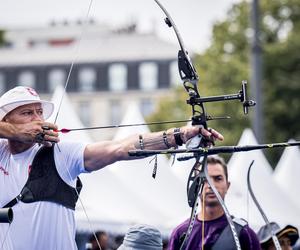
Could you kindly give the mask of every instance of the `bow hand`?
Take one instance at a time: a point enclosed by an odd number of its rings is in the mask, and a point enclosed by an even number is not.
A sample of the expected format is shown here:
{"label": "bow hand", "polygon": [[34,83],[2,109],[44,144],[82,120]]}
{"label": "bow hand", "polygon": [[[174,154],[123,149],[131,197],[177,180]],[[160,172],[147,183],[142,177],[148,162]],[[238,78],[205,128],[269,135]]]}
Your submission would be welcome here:
{"label": "bow hand", "polygon": [[189,149],[193,149],[201,147],[210,147],[214,145],[216,140],[223,141],[224,139],[223,135],[217,131],[213,129],[210,128],[206,129],[202,126],[196,126],[192,127],[198,129],[198,133],[192,137],[187,140],[186,141],[186,147]]}

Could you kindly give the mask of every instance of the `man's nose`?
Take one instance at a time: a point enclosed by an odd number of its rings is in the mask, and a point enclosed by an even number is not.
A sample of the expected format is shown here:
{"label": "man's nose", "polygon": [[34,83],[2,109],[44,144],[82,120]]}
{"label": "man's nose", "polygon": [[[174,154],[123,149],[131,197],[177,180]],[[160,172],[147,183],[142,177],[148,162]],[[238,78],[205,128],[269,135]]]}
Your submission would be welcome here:
{"label": "man's nose", "polygon": [[208,183],[208,181],[206,179],[204,182],[204,188],[206,189],[210,189],[211,187]]}
{"label": "man's nose", "polygon": [[36,121],[40,121],[38,120],[42,121],[43,120],[43,116],[39,114],[39,112],[38,111],[34,111],[32,116],[32,120]]}

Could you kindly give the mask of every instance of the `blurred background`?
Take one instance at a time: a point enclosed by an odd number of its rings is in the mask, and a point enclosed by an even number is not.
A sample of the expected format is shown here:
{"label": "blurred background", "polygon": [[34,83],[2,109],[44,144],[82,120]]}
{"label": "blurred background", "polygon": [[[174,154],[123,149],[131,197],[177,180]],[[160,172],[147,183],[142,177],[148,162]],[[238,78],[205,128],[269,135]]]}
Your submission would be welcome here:
{"label": "blurred background", "polygon": [[[87,126],[96,126],[190,118],[192,112],[186,103],[187,96],[179,77],[177,65],[177,54],[179,47],[174,33],[164,22],[164,15],[153,0],[128,0],[94,1],[90,4],[86,1],[57,0],[47,1],[30,0],[24,1],[2,0],[0,12],[0,94],[17,85],[26,85],[34,88],[45,98],[53,100],[57,107],[61,101],[67,79],[68,83],[57,122],[60,127],[73,128]],[[200,77],[198,88],[202,96],[238,93],[241,88],[241,81],[247,79],[249,94],[257,103],[248,116],[243,115],[242,106],[237,102],[206,104],[207,112],[213,116],[230,115],[230,120],[212,121],[209,125],[225,135],[225,145],[278,142],[299,139],[300,105],[300,0],[249,1],[229,0],[198,1],[161,0],[175,22]],[[189,215],[185,192],[185,183],[191,163],[170,167],[169,159],[162,158],[157,179],[152,181],[148,160],[129,164],[121,163],[122,168],[112,166],[92,176],[83,177],[86,186],[82,195],[92,216],[92,222],[95,230],[103,230],[114,236],[122,235],[130,223],[143,222],[157,225],[167,238],[172,228]],[[229,162],[233,178],[232,193],[228,200],[233,213],[246,218],[256,229],[264,223],[253,218],[259,217],[251,214],[251,206],[245,201],[247,190],[241,193],[244,175],[240,165],[249,165],[246,159],[256,159],[259,168],[253,173],[259,195],[269,211],[276,209],[272,204],[281,192],[287,206],[279,208],[270,220],[278,221],[282,224],[295,223],[300,227],[300,216],[295,211],[300,211],[300,206],[295,191],[300,189],[297,181],[300,177],[299,158],[299,148],[290,151],[274,150],[263,151],[256,155],[247,154],[223,155]],[[163,125],[121,130],[112,129],[77,132],[64,135],[65,140],[93,141],[117,138],[132,133],[166,129]],[[83,249],[91,231],[81,207],[77,211],[79,247]],[[274,188],[279,191],[275,196]],[[260,190],[271,190],[266,193]]]}

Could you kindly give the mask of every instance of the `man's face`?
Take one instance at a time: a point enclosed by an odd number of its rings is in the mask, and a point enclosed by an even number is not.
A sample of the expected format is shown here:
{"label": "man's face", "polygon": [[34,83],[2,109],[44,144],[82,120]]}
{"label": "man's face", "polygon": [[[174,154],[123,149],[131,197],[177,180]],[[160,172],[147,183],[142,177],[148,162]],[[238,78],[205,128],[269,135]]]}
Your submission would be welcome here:
{"label": "man's face", "polygon": [[[222,165],[217,163],[215,164],[209,163],[207,166],[208,170],[208,174],[213,184],[216,188],[223,200],[224,200],[225,195],[230,185],[230,184],[226,179],[225,173]],[[219,205],[219,200],[218,202],[217,198],[210,187],[207,182],[206,182],[204,186],[203,192],[205,196],[205,205],[208,206],[215,206]],[[203,201],[203,193],[201,196],[201,201]]]}
{"label": "man's face", "polygon": [[[282,250],[292,250],[291,243],[290,239],[286,236],[283,236],[279,238],[279,242]],[[271,242],[269,246],[268,245],[267,250],[276,250],[276,247],[275,247],[273,242]]]}
{"label": "man's face", "polygon": [[106,234],[102,234],[99,239],[100,246],[105,249],[107,248],[108,242],[108,235]]}
{"label": "man's face", "polygon": [[21,106],[13,110],[8,114],[5,116],[3,120],[10,123],[17,124],[22,124],[34,121],[42,121],[44,120],[43,116],[43,112],[42,105],[39,103],[35,103],[33,104],[29,104]]}

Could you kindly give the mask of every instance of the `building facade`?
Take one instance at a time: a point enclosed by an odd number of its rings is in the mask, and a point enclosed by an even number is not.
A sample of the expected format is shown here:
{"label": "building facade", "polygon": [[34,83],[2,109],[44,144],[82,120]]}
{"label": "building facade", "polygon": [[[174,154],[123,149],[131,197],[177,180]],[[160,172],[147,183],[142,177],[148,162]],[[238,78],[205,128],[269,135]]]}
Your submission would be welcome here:
{"label": "building facade", "polygon": [[[89,126],[97,126],[120,123],[122,116],[130,103],[134,101],[138,104],[143,115],[147,116],[154,111],[156,103],[162,98],[170,94],[170,89],[180,81],[177,68],[177,55],[178,47],[160,39],[153,33],[147,34],[141,34],[136,31],[135,24],[122,29],[113,29],[105,25],[101,25],[91,22],[84,26],[80,24],[53,24],[49,27],[7,30],[5,37],[8,45],[0,49],[0,93],[18,85],[24,85],[32,87],[49,99],[58,85],[65,86],[67,81],[67,92],[76,110],[84,125]],[[93,139],[110,139],[113,133],[92,133]]]}

